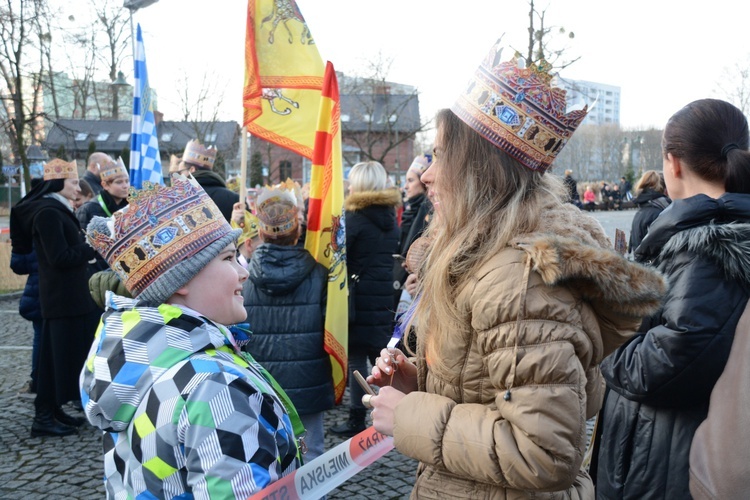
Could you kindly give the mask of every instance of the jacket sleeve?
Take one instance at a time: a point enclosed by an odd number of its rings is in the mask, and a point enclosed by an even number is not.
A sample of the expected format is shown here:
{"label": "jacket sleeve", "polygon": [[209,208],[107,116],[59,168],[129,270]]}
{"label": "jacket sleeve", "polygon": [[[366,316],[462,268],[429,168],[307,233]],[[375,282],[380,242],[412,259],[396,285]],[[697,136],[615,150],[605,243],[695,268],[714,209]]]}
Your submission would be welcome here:
{"label": "jacket sleeve", "polygon": [[34,254],[22,254],[14,252],[11,252],[10,268],[15,274],[22,275],[28,275],[33,271],[32,266],[32,259],[36,259]]}
{"label": "jacket sleeve", "polygon": [[[394,438],[399,451],[423,462],[473,480],[522,490],[557,491],[570,487],[580,469],[585,445],[586,375],[578,356],[582,334],[577,327],[558,320],[561,312],[571,309],[553,289],[543,290],[544,308],[535,316],[522,320],[516,332],[516,321],[501,317],[510,300],[518,304],[518,297],[508,290],[507,282],[501,287],[499,272],[484,287],[477,287],[471,298],[471,314],[493,317],[484,330],[474,332],[484,364],[474,369],[492,386],[495,399],[484,404],[456,403],[453,399],[435,394],[416,392],[408,394],[396,408]],[[510,399],[504,398],[514,364],[516,372]],[[513,341],[519,335],[518,359],[514,363]],[[481,387],[483,394],[488,392],[487,387]]]}
{"label": "jacket sleeve", "polygon": [[722,371],[728,357],[736,325],[747,301],[746,293],[737,281],[725,279],[723,272],[717,265],[693,254],[685,253],[677,257],[668,274],[670,285],[660,318],[645,332],[637,335],[602,362],[602,372],[609,387],[628,399],[653,406],[682,408],[708,401],[712,389]]}
{"label": "jacket sleeve", "polygon": [[286,443],[285,430],[276,412],[280,412],[275,402],[270,396],[262,394],[246,380],[239,378],[227,382],[232,376],[224,372],[212,374],[199,382],[186,401],[179,418],[178,435],[184,444],[188,486],[192,488],[195,498],[247,498],[279,479],[290,464],[279,463],[289,452],[279,448],[279,443]]}
{"label": "jacket sleeve", "polygon": [[83,241],[72,245],[67,242],[63,221],[51,210],[42,210],[34,217],[34,232],[40,235],[36,241],[41,242],[39,248],[35,248],[37,252],[45,255],[46,259],[54,268],[63,269],[77,267],[85,264],[96,256],[95,250]]}

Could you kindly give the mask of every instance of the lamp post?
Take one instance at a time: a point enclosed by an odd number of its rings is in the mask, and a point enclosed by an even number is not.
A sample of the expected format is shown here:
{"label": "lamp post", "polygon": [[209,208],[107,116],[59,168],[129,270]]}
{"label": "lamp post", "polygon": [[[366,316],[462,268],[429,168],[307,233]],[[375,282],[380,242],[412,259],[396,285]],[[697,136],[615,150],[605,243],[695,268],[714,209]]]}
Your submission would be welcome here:
{"label": "lamp post", "polygon": [[129,85],[125,79],[124,75],[122,71],[118,71],[117,77],[110,85],[112,89],[113,97],[113,102],[112,116],[114,120],[119,120],[119,89],[122,87],[128,87]]}

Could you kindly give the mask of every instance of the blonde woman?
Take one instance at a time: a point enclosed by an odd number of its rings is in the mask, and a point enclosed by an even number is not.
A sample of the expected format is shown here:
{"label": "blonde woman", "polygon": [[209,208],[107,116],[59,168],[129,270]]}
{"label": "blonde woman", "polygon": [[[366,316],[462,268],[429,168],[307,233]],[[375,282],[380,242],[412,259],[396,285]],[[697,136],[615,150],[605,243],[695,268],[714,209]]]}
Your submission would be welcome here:
{"label": "blonde woman", "polygon": [[[526,498],[545,491],[545,498],[594,498],[593,482],[581,466],[586,444],[586,420],[596,414],[601,403],[603,385],[598,365],[603,358],[633,333],[643,315],[655,309],[665,286],[658,274],[615,254],[599,223],[568,203],[561,179],[545,173],[555,155],[520,155],[523,145],[538,144],[559,152],[561,138],[546,132],[545,142],[533,141],[541,132],[533,129],[523,144],[514,132],[494,133],[503,127],[492,106],[479,106],[478,97],[494,98],[481,92],[489,77],[525,98],[532,97],[514,84],[522,80],[538,87],[550,79],[518,68],[516,60],[496,67],[492,56],[475,82],[452,109],[439,112],[433,164],[422,176],[437,215],[426,231],[433,244],[420,272],[419,300],[413,314],[418,346],[414,364],[396,349],[383,349],[368,381],[381,387],[379,395],[364,399],[371,407],[375,429],[392,436],[399,452],[421,461],[412,498]],[[586,114],[569,116],[556,108],[546,112],[574,128]],[[487,119],[497,121],[497,127],[481,126]],[[504,99],[505,107],[516,101]]]}
{"label": "blonde woman", "polygon": [[[379,162],[369,161],[354,165],[349,174],[349,194],[345,203],[347,262],[350,284],[350,288],[355,290],[354,306],[355,313],[349,324],[349,369],[367,373],[367,360],[373,361],[390,337],[393,314],[393,254],[397,251],[400,232],[396,220],[396,208],[401,202],[400,193],[394,189],[387,189],[387,173]],[[344,436],[351,436],[365,429],[366,409],[360,400],[364,393],[354,379],[350,376],[350,409],[347,421],[331,429],[333,433]]]}
{"label": "blonde woman", "polygon": [[665,192],[665,187],[662,175],[658,172],[654,170],[650,170],[643,173],[636,185],[636,196],[632,201],[637,205],[638,209],[633,219],[629,240],[628,250],[632,253],[636,249],[648,232],[650,226],[664,209],[671,203]]}

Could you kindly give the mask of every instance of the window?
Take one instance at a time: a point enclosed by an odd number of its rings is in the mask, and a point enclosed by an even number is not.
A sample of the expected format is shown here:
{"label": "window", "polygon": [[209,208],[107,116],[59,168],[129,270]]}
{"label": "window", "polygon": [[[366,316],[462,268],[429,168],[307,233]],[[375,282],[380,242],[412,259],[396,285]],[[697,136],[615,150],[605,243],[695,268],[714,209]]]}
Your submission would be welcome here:
{"label": "window", "polygon": [[111,134],[107,132],[101,132],[103,133],[99,133],[96,138],[96,141],[105,141],[109,138]]}
{"label": "window", "polygon": [[205,135],[205,139],[204,139],[206,143],[211,143],[215,142],[217,138],[217,134],[215,133],[209,133]]}
{"label": "window", "polygon": [[396,122],[398,117],[394,114],[389,117],[389,122],[392,124]]}
{"label": "window", "polygon": [[76,134],[75,139],[77,141],[85,141],[88,137],[88,133],[82,132],[80,132]]}
{"label": "window", "polygon": [[366,122],[371,122],[372,120],[372,116],[369,114],[364,114],[363,117],[363,121]]}
{"label": "window", "polygon": [[163,133],[160,139],[160,141],[165,142],[169,142],[172,140],[173,134],[171,133]]}
{"label": "window", "polygon": [[347,114],[342,114],[341,117],[341,121],[344,122],[349,122],[350,120],[350,116]]}
{"label": "window", "polygon": [[128,131],[128,133],[123,133],[119,134],[117,141],[120,142],[124,142],[129,140],[131,135]]}
{"label": "window", "polygon": [[282,182],[288,178],[292,178],[292,165],[290,161],[279,161],[279,177],[280,175],[279,181]]}

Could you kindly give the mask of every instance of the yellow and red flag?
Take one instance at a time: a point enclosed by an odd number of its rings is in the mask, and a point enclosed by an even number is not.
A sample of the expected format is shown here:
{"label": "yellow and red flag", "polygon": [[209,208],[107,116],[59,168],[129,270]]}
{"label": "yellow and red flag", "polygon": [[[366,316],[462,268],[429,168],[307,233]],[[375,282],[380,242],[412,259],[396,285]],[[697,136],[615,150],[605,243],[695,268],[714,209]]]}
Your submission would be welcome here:
{"label": "yellow and red flag", "polygon": [[243,97],[244,116],[243,124],[251,134],[311,159],[324,70],[324,65],[308,27],[294,0],[249,0],[246,33],[246,44],[245,51],[246,67]]}
{"label": "yellow and red flag", "polygon": [[331,358],[336,401],[340,403],[346,387],[347,374],[348,312],[348,298],[344,216],[343,211],[344,196],[340,120],[340,103],[337,79],[333,65],[329,61],[326,66],[320,102],[320,112],[318,116],[313,155],[308,214],[308,223],[305,247],[315,259],[329,269],[327,307],[325,321],[325,348]]}

